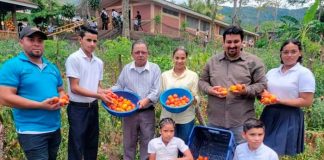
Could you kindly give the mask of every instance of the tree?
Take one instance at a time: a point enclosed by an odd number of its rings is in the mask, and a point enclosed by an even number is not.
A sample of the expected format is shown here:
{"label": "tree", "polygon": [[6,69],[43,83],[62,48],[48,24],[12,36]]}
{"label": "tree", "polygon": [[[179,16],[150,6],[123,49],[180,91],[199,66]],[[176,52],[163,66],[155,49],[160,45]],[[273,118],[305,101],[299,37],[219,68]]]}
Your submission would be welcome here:
{"label": "tree", "polygon": [[129,26],[129,0],[123,0],[122,3],[122,7],[123,21],[123,25],[122,34],[123,36],[128,38],[130,37]]}
{"label": "tree", "polygon": [[76,8],[74,5],[70,4],[66,4],[62,6],[61,9],[61,15],[67,18],[71,19],[75,16]]}
{"label": "tree", "polygon": [[[211,20],[209,22],[211,25],[211,29],[212,33],[214,33],[215,28],[214,21],[216,20],[217,14],[220,8],[220,4],[222,4],[226,2],[226,0],[198,0],[190,2],[191,4],[191,9],[197,12],[205,15],[209,17],[210,17]],[[214,34],[210,34],[212,40],[213,38],[214,40]]]}
{"label": "tree", "polygon": [[153,20],[154,20],[155,32],[155,33],[159,33],[160,31],[159,26],[160,28],[161,22],[161,15],[159,14],[160,15],[156,15]]}
{"label": "tree", "polygon": [[100,6],[100,0],[88,0],[89,7],[94,10],[98,10]]}
{"label": "tree", "polygon": [[307,11],[302,21],[298,21],[296,18],[289,16],[285,16],[281,17],[282,24],[279,28],[279,35],[283,35],[285,37],[293,38],[301,40],[301,42],[311,41],[315,42],[319,42],[323,41],[324,25],[324,23],[317,20],[315,16],[317,8],[318,8],[319,4],[319,0],[315,0],[315,2]]}
{"label": "tree", "polygon": [[210,10],[212,11],[210,16],[211,20],[210,22],[211,26],[211,32],[210,36],[213,41],[216,38],[214,37],[215,27],[214,22],[216,18],[216,16],[218,12],[218,10],[220,6],[220,4],[222,4],[226,2],[226,0],[213,0],[213,3],[210,2],[210,0],[208,4],[207,2],[207,6],[212,9]]}
{"label": "tree", "polygon": [[269,6],[273,8],[271,11],[272,11],[273,19],[275,21],[277,21],[278,10],[281,5],[282,5],[282,1],[280,0],[272,0],[268,2]]}
{"label": "tree", "polygon": [[61,8],[57,1],[58,0],[48,0],[50,1],[44,0],[31,0],[38,5],[38,8],[36,9],[32,9],[31,11],[31,15],[26,15],[26,16],[30,23],[31,22],[32,22],[39,26],[44,27],[45,24],[53,23],[53,19],[54,17],[58,17],[60,14],[60,10]]}
{"label": "tree", "polygon": [[324,8],[324,0],[320,0],[319,4],[319,6],[320,4],[319,9],[317,13],[317,16],[319,21],[324,22],[324,10],[323,12]]}
{"label": "tree", "polygon": [[95,17],[99,17],[100,13],[100,0],[88,0],[88,6],[93,10],[94,10],[96,15],[95,16]]}
{"label": "tree", "polygon": [[253,0],[255,1],[257,5],[256,6],[257,12],[256,21],[256,25],[255,32],[258,32],[259,30],[259,26],[260,22],[259,22],[261,11],[263,11],[268,5],[268,1],[266,0]]}
{"label": "tree", "polygon": [[188,7],[191,8],[193,7],[193,4],[194,0],[188,0]]}
{"label": "tree", "polygon": [[[241,14],[240,12],[242,5],[246,5],[249,1],[250,0],[233,0],[233,4],[232,19],[232,25],[236,25],[240,26],[240,14]],[[237,8],[237,3],[239,3],[239,5]]]}

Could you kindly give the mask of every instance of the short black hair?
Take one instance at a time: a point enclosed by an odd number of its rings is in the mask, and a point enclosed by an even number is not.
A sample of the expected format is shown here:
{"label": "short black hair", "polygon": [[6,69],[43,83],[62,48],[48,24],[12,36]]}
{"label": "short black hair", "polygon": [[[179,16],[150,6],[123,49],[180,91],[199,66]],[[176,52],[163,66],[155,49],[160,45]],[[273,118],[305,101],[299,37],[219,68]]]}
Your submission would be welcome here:
{"label": "short black hair", "polygon": [[79,33],[79,35],[82,39],[84,37],[86,32],[93,34],[98,35],[98,32],[95,30],[87,26],[83,26],[85,25],[81,26],[81,29]]}
{"label": "short black hair", "polygon": [[[282,52],[284,47],[290,43],[294,44],[294,45],[298,46],[299,51],[302,51],[302,45],[300,41],[296,39],[289,39],[285,41],[284,42],[281,47],[280,50],[280,56],[281,64],[283,64],[283,62],[281,56],[281,52]],[[302,58],[304,57],[300,56],[297,60],[297,62],[302,63]]]}
{"label": "short black hair", "polygon": [[237,35],[239,34],[241,38],[242,42],[244,37],[244,33],[243,29],[238,26],[230,26],[224,31],[223,36],[223,41],[225,41],[226,35],[230,35],[232,34]]}
{"label": "short black hair", "polygon": [[255,118],[250,118],[246,120],[243,125],[243,131],[246,132],[251,129],[256,128],[261,128],[265,129],[265,126],[263,122]]}

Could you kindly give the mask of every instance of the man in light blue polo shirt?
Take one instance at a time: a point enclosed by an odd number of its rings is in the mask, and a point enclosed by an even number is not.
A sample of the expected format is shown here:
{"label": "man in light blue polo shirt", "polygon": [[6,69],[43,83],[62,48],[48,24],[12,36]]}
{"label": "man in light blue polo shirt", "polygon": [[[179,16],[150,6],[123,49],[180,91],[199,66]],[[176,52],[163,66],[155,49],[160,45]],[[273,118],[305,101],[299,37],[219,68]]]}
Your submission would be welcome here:
{"label": "man in light blue polo shirt", "polygon": [[5,62],[0,69],[0,101],[13,108],[13,115],[19,142],[28,160],[52,160],[56,159],[59,146],[61,139],[61,135],[60,131],[61,123],[60,106],[59,102],[55,102],[58,97],[65,95],[62,85],[63,85],[61,75],[57,67],[43,57],[44,49],[44,42],[47,38],[46,34],[45,34],[36,28],[25,27],[19,34],[19,42],[23,50],[15,57]]}

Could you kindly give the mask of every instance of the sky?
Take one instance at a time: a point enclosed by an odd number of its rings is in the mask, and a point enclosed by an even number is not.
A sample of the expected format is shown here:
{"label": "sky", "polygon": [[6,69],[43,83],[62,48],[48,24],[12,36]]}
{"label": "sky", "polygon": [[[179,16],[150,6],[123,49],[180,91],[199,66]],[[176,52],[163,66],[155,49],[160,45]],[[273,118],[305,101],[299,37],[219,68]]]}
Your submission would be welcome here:
{"label": "sky", "polygon": [[[281,8],[288,8],[292,9],[297,8],[301,8],[299,7],[292,7],[286,4],[286,6],[282,6]],[[304,7],[306,7],[311,6],[309,5],[315,2],[315,0],[311,0],[310,2],[304,5]],[[175,2],[179,4],[180,3],[187,2],[187,0],[174,0]],[[228,2],[227,1],[224,5],[226,6],[233,7],[233,4],[232,4]],[[249,6],[253,6],[253,3],[250,3]]]}

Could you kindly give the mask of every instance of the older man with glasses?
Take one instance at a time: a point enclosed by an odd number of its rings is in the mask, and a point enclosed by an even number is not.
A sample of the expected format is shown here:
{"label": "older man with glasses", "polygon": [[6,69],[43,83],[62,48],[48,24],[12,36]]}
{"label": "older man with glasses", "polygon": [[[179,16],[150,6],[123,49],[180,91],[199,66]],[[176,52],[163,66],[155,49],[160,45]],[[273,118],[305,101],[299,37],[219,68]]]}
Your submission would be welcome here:
{"label": "older man with glasses", "polygon": [[148,159],[148,145],[149,141],[153,138],[155,129],[155,113],[153,104],[157,102],[159,94],[160,85],[161,83],[160,79],[161,73],[160,69],[158,65],[147,61],[149,55],[148,48],[145,42],[141,40],[135,41],[132,46],[132,52],[131,54],[134,60],[134,61],[126,65],[123,69],[120,75],[116,84],[112,88],[112,90],[119,89],[133,92],[137,93],[140,97],[139,106],[140,107],[139,111],[129,117],[123,118],[123,135],[124,153],[123,160],[134,160],[135,158],[138,139],[139,137],[140,147],[140,159],[144,160]]}

